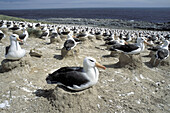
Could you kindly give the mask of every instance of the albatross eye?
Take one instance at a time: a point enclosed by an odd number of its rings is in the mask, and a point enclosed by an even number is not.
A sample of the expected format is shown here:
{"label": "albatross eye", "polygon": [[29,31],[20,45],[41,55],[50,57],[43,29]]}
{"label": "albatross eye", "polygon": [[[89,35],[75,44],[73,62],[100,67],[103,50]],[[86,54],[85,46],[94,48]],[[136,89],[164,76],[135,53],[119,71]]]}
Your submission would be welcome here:
{"label": "albatross eye", "polygon": [[89,59],[91,62],[95,62],[93,60]]}

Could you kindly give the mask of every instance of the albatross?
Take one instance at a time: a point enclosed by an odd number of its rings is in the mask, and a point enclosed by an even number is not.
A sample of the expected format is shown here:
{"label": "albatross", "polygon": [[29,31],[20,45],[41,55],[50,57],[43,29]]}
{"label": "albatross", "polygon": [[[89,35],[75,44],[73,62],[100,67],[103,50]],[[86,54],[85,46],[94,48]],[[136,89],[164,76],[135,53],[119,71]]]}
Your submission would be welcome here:
{"label": "albatross", "polygon": [[149,43],[145,41],[144,37],[138,37],[137,39],[137,43],[133,44],[126,44],[124,45],[116,44],[111,47],[110,48],[111,51],[116,51],[114,50],[123,52],[125,53],[128,54],[137,54],[143,51],[144,51],[145,46],[144,45],[145,42],[147,45],[151,45]]}
{"label": "albatross", "polygon": [[10,37],[10,46],[7,46],[6,49],[5,58],[11,60],[18,60],[23,57],[24,57],[26,53],[24,49],[21,49],[20,45],[19,45],[18,41],[22,42],[22,41],[17,34],[12,34]]}
{"label": "albatross", "polygon": [[1,39],[5,37],[5,35],[0,29],[0,42],[1,40]]}
{"label": "albatross", "polygon": [[47,83],[50,84],[55,84],[62,85],[68,88],[69,89],[77,91],[83,90],[88,88],[96,84],[98,80],[99,74],[99,72],[97,68],[95,67],[103,68],[101,69],[105,69],[107,68],[97,62],[94,58],[90,57],[86,57],[83,62],[83,67],[63,67],[57,70],[51,74],[46,78]]}
{"label": "albatross", "polygon": [[78,41],[77,43],[73,37],[73,33],[71,33],[67,35],[69,36],[66,38],[68,38],[64,43],[64,48],[68,51],[74,48],[78,43]]}
{"label": "albatross", "polygon": [[24,43],[26,43],[26,41],[29,35],[27,30],[25,29],[27,28],[23,28],[23,34],[19,35],[19,37],[22,41],[23,40]]}
{"label": "albatross", "polygon": [[168,51],[169,41],[167,40],[165,40],[163,45],[156,51],[156,59],[163,60],[169,57],[169,49]]}

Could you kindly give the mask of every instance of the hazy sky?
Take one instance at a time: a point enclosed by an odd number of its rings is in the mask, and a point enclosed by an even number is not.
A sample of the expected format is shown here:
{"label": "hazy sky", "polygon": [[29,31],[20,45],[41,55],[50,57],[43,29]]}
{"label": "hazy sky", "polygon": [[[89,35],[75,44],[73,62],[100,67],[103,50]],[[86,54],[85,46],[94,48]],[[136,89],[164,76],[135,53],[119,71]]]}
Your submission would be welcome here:
{"label": "hazy sky", "polygon": [[0,9],[33,9],[50,8],[81,8],[98,7],[170,7],[170,0],[0,0]]}

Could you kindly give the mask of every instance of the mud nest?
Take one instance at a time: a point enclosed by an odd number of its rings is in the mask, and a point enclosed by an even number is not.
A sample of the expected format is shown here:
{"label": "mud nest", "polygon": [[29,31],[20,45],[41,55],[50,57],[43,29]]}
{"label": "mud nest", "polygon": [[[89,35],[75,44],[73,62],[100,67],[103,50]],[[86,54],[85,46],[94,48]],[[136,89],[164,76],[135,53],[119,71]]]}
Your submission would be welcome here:
{"label": "mud nest", "polygon": [[[60,87],[56,87],[55,89],[47,91],[41,91],[41,94],[38,95],[48,96],[46,97],[52,106],[59,112],[66,112],[71,111],[75,113],[79,113],[83,111],[84,112],[94,112],[98,109],[96,105],[97,103],[96,101],[98,100],[97,95],[97,89],[95,88],[90,88],[79,92],[75,92],[67,91],[62,86]],[[91,106],[90,108],[89,110],[89,106]],[[47,92],[48,94],[48,95],[46,94]]]}
{"label": "mud nest", "polygon": [[153,55],[150,60],[149,62],[150,66],[154,67],[163,66],[170,66],[170,57],[166,58],[168,59],[160,60],[156,59],[155,55]]}
{"label": "mud nest", "polygon": [[0,73],[1,72],[7,72],[15,68],[20,67],[25,67],[23,66],[27,65],[31,66],[31,63],[28,58],[23,58],[19,60],[12,60],[4,59],[1,63]]}
{"label": "mud nest", "polygon": [[143,63],[141,57],[141,55],[140,54],[136,55],[131,55],[123,53],[120,53],[119,60],[119,62],[115,64],[117,67],[122,68],[127,68],[132,70],[133,69],[142,68],[143,67]]}

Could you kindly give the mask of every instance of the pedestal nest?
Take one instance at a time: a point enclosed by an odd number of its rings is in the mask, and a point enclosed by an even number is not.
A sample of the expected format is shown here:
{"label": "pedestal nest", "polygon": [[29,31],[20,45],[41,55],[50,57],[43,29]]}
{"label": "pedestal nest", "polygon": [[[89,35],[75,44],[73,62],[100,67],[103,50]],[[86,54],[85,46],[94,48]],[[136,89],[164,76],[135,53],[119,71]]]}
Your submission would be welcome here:
{"label": "pedestal nest", "polygon": [[133,69],[142,68],[143,67],[143,63],[141,57],[141,55],[140,54],[136,55],[131,55],[123,53],[120,53],[119,60],[120,61],[116,64],[114,64],[120,68],[124,68]]}
{"label": "pedestal nest", "polygon": [[63,41],[65,41],[66,40],[68,35],[60,35],[60,39]]}
{"label": "pedestal nest", "polygon": [[31,63],[29,59],[31,58],[24,57],[18,60],[12,60],[4,59],[1,63],[1,68],[0,72],[7,72],[18,67],[23,67],[27,65],[31,66]]}
{"label": "pedestal nest", "polygon": [[88,37],[87,36],[84,36],[77,38],[81,41],[87,41],[88,39]]}
{"label": "pedestal nest", "polygon": [[43,95],[47,96],[46,98],[50,101],[49,103],[59,112],[66,112],[71,111],[75,113],[87,112],[91,112],[93,113],[97,111],[98,109],[97,104],[99,99],[98,98],[98,94],[97,89],[93,87],[79,92],[74,92],[68,91],[63,88],[56,87],[55,89],[47,91],[44,91],[44,95],[42,91],[40,92],[41,94],[36,93],[38,94],[36,95]]}
{"label": "pedestal nest", "polygon": [[160,60],[156,59],[155,55],[153,55],[150,60],[149,63],[152,67],[166,66],[170,66],[170,57],[166,58],[168,59]]}
{"label": "pedestal nest", "polygon": [[72,49],[68,51],[67,51],[65,47],[62,48],[61,52],[61,56],[64,58],[65,57],[78,56],[79,52],[80,52],[80,48],[77,46]]}
{"label": "pedestal nest", "polygon": [[50,41],[51,45],[53,43],[59,43],[63,41],[61,40],[60,36],[56,36],[58,37],[50,37]]}
{"label": "pedestal nest", "polygon": [[92,35],[87,37],[89,38],[87,39],[91,40],[95,40],[96,39],[94,35]]}
{"label": "pedestal nest", "polygon": [[111,51],[110,54],[111,57],[119,57],[120,53],[121,52],[115,51]]}
{"label": "pedestal nest", "polygon": [[101,35],[96,35],[96,39],[98,40],[102,40],[104,37]]}
{"label": "pedestal nest", "polygon": [[151,50],[148,56],[149,57],[153,57],[154,56],[156,52],[152,51]]}

